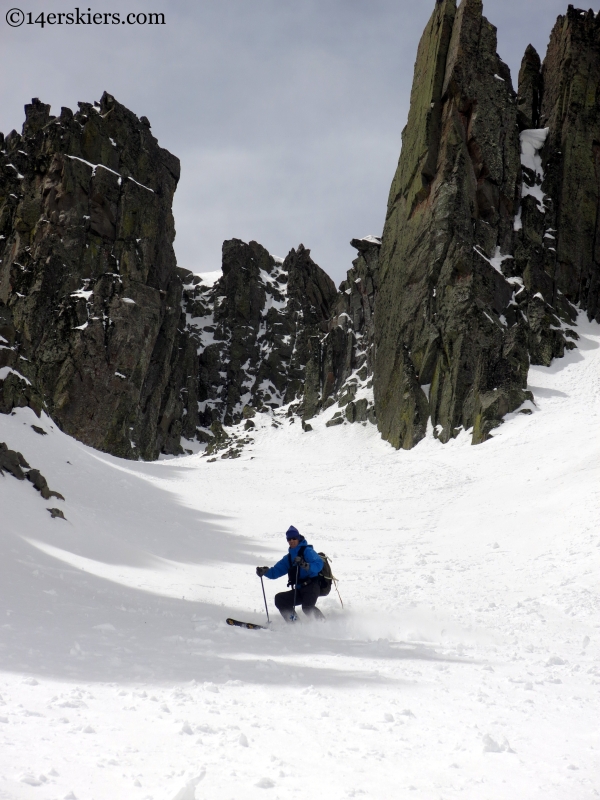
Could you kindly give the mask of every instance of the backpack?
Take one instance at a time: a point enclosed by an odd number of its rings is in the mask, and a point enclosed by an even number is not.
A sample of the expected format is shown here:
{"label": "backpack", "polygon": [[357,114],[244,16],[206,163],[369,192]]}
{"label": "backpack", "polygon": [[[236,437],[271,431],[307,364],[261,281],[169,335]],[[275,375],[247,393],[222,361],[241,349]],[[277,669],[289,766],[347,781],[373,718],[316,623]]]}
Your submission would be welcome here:
{"label": "backpack", "polygon": [[[327,596],[331,591],[332,583],[337,580],[333,575],[331,565],[327,556],[323,553],[319,551],[318,555],[323,559],[323,567],[317,576],[320,589],[320,596]],[[290,554],[288,554],[289,563],[288,578],[288,586],[294,586],[296,577],[296,570],[292,562]],[[303,560],[305,550],[308,545],[302,545],[298,551],[298,556]]]}
{"label": "backpack", "polygon": [[318,576],[320,588],[320,596],[327,596],[331,591],[332,584],[336,579],[333,574],[330,561],[324,553],[320,552],[317,554],[323,559],[323,567]]}

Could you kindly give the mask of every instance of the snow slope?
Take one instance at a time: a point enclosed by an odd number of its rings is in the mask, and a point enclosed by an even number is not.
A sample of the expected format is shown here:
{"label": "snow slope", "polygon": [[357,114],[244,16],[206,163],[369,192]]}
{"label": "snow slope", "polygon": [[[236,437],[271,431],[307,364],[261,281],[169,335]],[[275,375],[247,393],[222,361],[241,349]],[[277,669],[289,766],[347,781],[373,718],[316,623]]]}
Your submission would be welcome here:
{"label": "snow slope", "polygon": [[[22,453],[67,500],[45,502],[29,483],[0,476],[0,798],[54,800],[181,800],[259,798],[410,798],[416,800],[589,800],[600,795],[599,664],[600,458],[600,327],[580,318],[580,347],[548,369],[532,367],[530,378],[537,406],[530,416],[514,413],[487,444],[471,448],[467,434],[443,447],[430,436],[411,452],[397,452],[381,441],[373,425],[326,428],[322,419],[309,434],[281,415],[260,417],[255,445],[238,459],[210,463],[200,455],[149,464],[122,461],[82,446],[27,410],[0,417],[0,440]],[[227,628],[225,616],[265,621],[256,564],[272,564],[284,551],[284,530],[292,523],[333,558],[345,609],[333,594],[320,603],[329,622],[286,627],[276,618],[269,632]],[[271,608],[273,593],[284,588],[284,580],[266,585]],[[51,505],[62,507],[67,521],[49,518]],[[35,434],[30,424],[41,424],[49,435]]]}

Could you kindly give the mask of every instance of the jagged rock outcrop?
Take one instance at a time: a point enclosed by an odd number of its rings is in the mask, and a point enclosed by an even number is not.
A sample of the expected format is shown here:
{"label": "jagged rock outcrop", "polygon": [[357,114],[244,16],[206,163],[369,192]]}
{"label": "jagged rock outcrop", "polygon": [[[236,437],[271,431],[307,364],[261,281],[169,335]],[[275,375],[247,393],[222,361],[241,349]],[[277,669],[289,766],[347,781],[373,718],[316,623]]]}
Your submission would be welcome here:
{"label": "jagged rock outcrop", "polygon": [[498,257],[511,251],[513,222],[518,203],[517,184],[520,173],[516,100],[508,69],[496,53],[496,29],[483,17],[481,0],[464,0],[457,11],[454,0],[438,2],[419,47],[409,115],[398,170],[391,189],[380,260],[380,288],[375,315],[376,365],[374,385],[378,424],[383,436],[396,447],[410,448],[423,438],[429,416],[440,439],[445,442],[463,428],[473,428],[476,441],[484,439],[501,414],[520,406],[526,398],[528,359],[525,336],[512,311],[514,288],[498,268]]}
{"label": "jagged rock outcrop", "polygon": [[527,312],[529,324],[529,350],[532,363],[549,365],[553,358],[562,356],[566,347],[574,346],[564,337],[577,338],[566,326],[575,320],[575,304],[587,311],[589,318],[600,321],[600,144],[600,18],[592,11],[582,11],[570,5],[566,15],[559,17],[551,35],[546,57],[542,67],[531,46],[527,50],[521,71],[520,97],[530,97],[529,85],[539,87],[537,102],[521,121],[523,125],[531,119],[534,128],[521,131],[523,178],[521,211],[516,223],[514,274],[521,275],[531,298]]}
{"label": "jagged rock outcrop", "polygon": [[61,500],[65,499],[63,495],[49,488],[46,478],[41,474],[39,470],[31,468],[28,463],[20,452],[11,450],[4,442],[0,442],[0,476],[4,476],[5,470],[19,481],[29,480],[45,500],[54,497]]}
{"label": "jagged rock outcrop", "polygon": [[543,191],[544,175],[541,153],[547,138],[548,129],[525,129],[520,132],[522,172],[521,202],[515,225],[514,258],[506,259],[502,266],[504,273],[521,282],[522,287],[514,296],[526,323],[526,332],[530,363],[549,366],[554,358],[563,357],[566,348],[574,346],[566,337],[577,338],[576,334],[566,326],[575,322],[576,310],[555,284],[556,262],[556,235],[554,207],[552,201]]}
{"label": "jagged rock outcrop", "polygon": [[179,441],[182,430],[195,431],[197,420],[196,384],[197,362],[193,347],[182,334],[181,286],[172,245],[175,233],[171,205],[179,177],[179,160],[159,146],[145,117],[139,119],[105,92],[99,104],[80,103],[77,114],[64,107],[59,117],[50,116],[50,107],[35,99],[26,108],[26,119],[21,136],[14,131],[0,141],[0,324],[1,346],[0,407],[5,412],[15,406],[30,404],[38,413],[42,405],[63,430],[93,447],[126,457],[156,458],[159,452],[181,452]]}
{"label": "jagged rock outcrop", "polygon": [[580,304],[590,318],[600,322],[600,17],[591,10],[581,10],[569,5],[566,15],[559,17],[552,33],[542,71],[543,89],[539,127],[550,129],[542,153],[545,176],[543,188],[551,203],[552,222],[546,226],[552,228],[555,236],[556,264],[553,276],[555,289],[573,303]]}
{"label": "jagged rock outcrop", "polygon": [[284,259],[277,259],[258,243],[229,240],[223,244],[222,277],[209,286],[198,276],[180,271],[184,281],[184,304],[187,328],[195,342],[199,363],[198,396],[200,400],[199,418],[205,429],[197,432],[197,437],[208,442],[208,456],[223,450],[226,457],[237,457],[241,445],[250,443],[250,439],[231,442],[221,424],[230,425],[246,419],[246,431],[252,432],[252,410],[267,410],[290,404],[289,414],[301,416],[306,429],[308,420],[321,410],[339,402],[341,421],[374,421],[374,409],[370,391],[373,365],[373,316],[380,240],[374,236],[351,242],[360,253],[338,291],[325,272],[312,261],[309,251],[302,244]]}
{"label": "jagged rock outcrop", "polygon": [[230,424],[241,421],[244,407],[273,408],[302,399],[312,340],[325,334],[337,292],[334,284],[322,269],[312,261],[309,250],[302,245],[292,250],[284,260],[276,259],[260,244],[232,239],[223,244],[222,275],[213,286],[208,286],[188,272],[184,293],[188,329],[195,340],[199,363],[198,397],[200,402],[200,421],[207,428],[215,421]]}
{"label": "jagged rock outcrop", "polygon": [[176,265],[173,249],[174,225],[170,206],[179,176],[179,161],[156,143],[147,120],[138,118],[106,93],[98,105],[81,103],[76,115],[64,108],[58,118],[50,115],[50,107],[36,100],[26,107],[24,130],[0,140],[0,413],[28,404],[39,415],[44,408],[63,430],[92,446],[124,457],[154,459],[161,453],[182,453],[181,438],[218,444],[220,431],[212,426],[240,421],[244,407],[268,408],[295,401],[301,407],[311,349],[327,331],[337,290],[330,278],[314,262],[302,244],[281,262],[255,242],[227,241],[223,247],[223,275],[212,287]]}
{"label": "jagged rock outcrop", "polygon": [[[374,357],[374,333],[373,316],[379,278],[378,269],[381,240],[373,235],[360,239],[352,239],[351,244],[359,253],[348,273],[346,280],[341,283],[328,325],[328,333],[314,341],[307,367],[307,374],[302,411],[304,421],[310,420],[316,413],[331,406],[337,401],[340,408],[345,408],[345,417],[349,422],[375,421],[375,412],[371,398],[367,396],[372,385]],[[335,420],[342,422],[343,418],[341,413]]]}
{"label": "jagged rock outcrop", "polygon": [[409,113],[398,169],[391,188],[380,259],[380,289],[376,303],[375,324],[376,359],[374,385],[378,424],[382,435],[396,447],[411,448],[424,436],[430,418],[436,435],[445,443],[462,429],[473,429],[473,443],[484,442],[506,413],[515,410],[532,396],[526,391],[529,363],[548,363],[571,345],[565,325],[575,318],[569,299],[553,291],[551,242],[540,195],[543,176],[537,168],[536,133],[524,127],[536,125],[547,104],[537,53],[529,46],[521,68],[519,95],[513,91],[510,72],[496,53],[496,29],[483,17],[481,0],[464,0],[457,9],[455,0],[438,0],[419,47]]}

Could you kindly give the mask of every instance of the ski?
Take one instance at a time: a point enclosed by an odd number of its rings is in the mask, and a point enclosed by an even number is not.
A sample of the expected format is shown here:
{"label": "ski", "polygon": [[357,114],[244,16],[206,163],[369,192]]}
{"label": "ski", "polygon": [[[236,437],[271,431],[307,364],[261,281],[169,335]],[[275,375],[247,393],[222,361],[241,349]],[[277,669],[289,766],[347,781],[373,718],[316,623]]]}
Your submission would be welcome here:
{"label": "ski", "polygon": [[253,630],[256,629],[261,629],[263,630],[268,629],[264,626],[247,622],[239,621],[231,618],[227,618],[226,623],[231,626],[235,626]]}

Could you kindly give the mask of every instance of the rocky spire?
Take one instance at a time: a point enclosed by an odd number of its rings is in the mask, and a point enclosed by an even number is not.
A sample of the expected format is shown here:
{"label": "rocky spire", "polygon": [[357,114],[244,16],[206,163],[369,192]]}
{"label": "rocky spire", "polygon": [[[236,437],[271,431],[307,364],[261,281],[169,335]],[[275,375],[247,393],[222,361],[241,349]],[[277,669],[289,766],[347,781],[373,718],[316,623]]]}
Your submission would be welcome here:
{"label": "rocky spire", "polygon": [[520,173],[516,99],[508,68],[496,54],[496,29],[483,17],[481,0],[463,0],[458,10],[453,0],[437,3],[419,46],[409,112],[399,164],[391,189],[380,257],[380,287],[375,309],[375,336],[376,356],[374,386],[378,426],[384,438],[397,447],[412,448],[424,435],[429,417],[440,440],[447,441],[462,428],[474,428],[473,441],[483,441],[504,413],[524,403],[528,361],[524,331],[511,311],[514,288],[501,272],[502,259],[511,252]]}
{"label": "rocky spire", "polygon": [[539,121],[543,83],[541,71],[541,60],[535,48],[529,43],[522,61],[518,79],[518,96],[517,101],[519,126],[521,130],[539,128]]}

